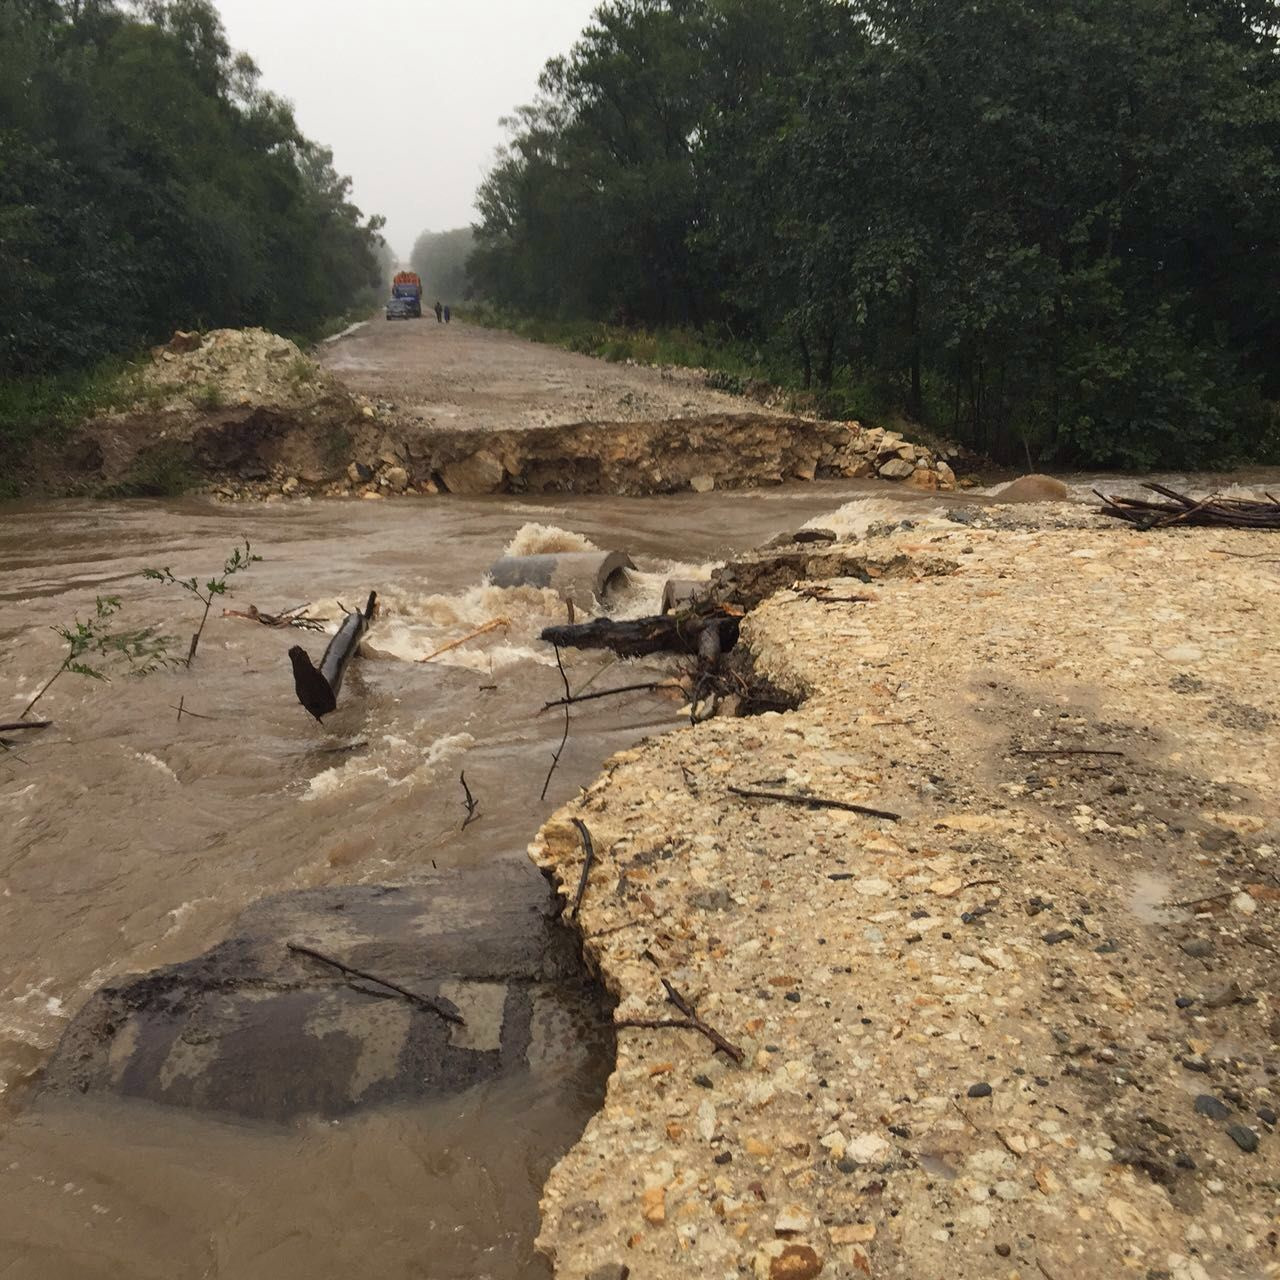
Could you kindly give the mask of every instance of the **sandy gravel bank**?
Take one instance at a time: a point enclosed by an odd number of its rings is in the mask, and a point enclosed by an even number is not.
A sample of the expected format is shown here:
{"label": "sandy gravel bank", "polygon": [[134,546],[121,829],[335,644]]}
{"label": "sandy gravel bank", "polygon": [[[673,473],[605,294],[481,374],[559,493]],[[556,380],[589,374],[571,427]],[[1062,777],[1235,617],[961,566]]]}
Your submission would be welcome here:
{"label": "sandy gravel bank", "polygon": [[[590,954],[619,1000],[618,1020],[676,1018],[659,980],[669,978],[746,1057],[739,1067],[689,1030],[623,1030],[605,1107],[547,1185],[541,1243],[564,1277],[835,1277],[1210,1278],[1279,1276],[1280,862],[1280,661],[1280,565],[1243,555],[1280,556],[1266,535],[1202,532],[1137,533],[1080,517],[1076,527],[973,528],[942,520],[871,540],[877,552],[949,557],[955,573],[831,586],[833,595],[872,595],[870,603],[825,603],[783,591],[748,619],[745,632],[762,673],[807,699],[795,713],[707,724],[616,757],[595,787],[548,824],[530,852],[571,898],[583,867],[573,816],[585,820],[600,854],[578,919]],[[732,796],[729,786],[826,797],[896,812],[901,821]]]}

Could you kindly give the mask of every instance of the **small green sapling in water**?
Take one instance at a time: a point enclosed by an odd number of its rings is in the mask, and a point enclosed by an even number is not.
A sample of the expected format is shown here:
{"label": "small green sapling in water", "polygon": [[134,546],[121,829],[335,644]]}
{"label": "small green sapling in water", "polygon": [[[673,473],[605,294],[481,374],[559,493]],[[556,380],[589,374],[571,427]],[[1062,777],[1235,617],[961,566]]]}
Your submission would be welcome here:
{"label": "small green sapling in water", "polygon": [[84,621],[75,618],[70,625],[52,628],[66,643],[66,651],[61,664],[32,698],[22,712],[23,719],[63,674],[70,673],[105,682],[111,678],[94,662],[121,655],[129,662],[132,674],[142,676],[172,662],[165,654],[172,638],[158,635],[152,627],[120,632],[111,631],[111,621],[122,607],[119,597],[97,597],[94,616]]}
{"label": "small green sapling in water", "polygon": [[228,593],[228,579],[250,568],[252,564],[261,561],[262,557],[252,553],[250,541],[246,538],[243,549],[237,547],[227,559],[221,578],[212,578],[202,585],[197,578],[184,579],[177,577],[168,566],[162,569],[149,568],[144,570],[142,577],[174,585],[194,596],[205,606],[198,627],[192,637],[185,665],[189,668],[193,661],[214,600]]}

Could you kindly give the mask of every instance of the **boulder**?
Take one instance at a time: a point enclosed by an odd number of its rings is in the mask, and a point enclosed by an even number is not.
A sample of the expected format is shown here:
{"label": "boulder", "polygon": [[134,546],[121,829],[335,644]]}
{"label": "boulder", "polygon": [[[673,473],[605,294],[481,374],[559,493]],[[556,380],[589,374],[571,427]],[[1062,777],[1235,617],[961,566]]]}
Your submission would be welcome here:
{"label": "boulder", "polygon": [[903,480],[913,475],[916,469],[913,462],[909,462],[895,456],[879,467],[878,473],[881,478],[892,480]]}
{"label": "boulder", "polygon": [[704,494],[713,491],[716,486],[715,478],[708,474],[698,474],[691,477],[689,483],[690,487],[695,493]]}
{"label": "boulder", "polygon": [[502,489],[506,473],[501,461],[490,453],[481,451],[468,457],[446,465],[440,473],[448,492],[461,495],[479,495],[495,493]]}
{"label": "boulder", "polygon": [[388,468],[383,474],[382,479],[386,486],[394,492],[401,493],[408,487],[410,477],[408,472],[404,467],[397,465]]}
{"label": "boulder", "polygon": [[926,491],[937,491],[940,487],[939,477],[937,472],[924,466],[918,466],[906,482],[909,486]]}
{"label": "boulder", "polygon": [[954,490],[957,486],[956,476],[952,468],[945,461],[937,461],[936,468],[940,488],[949,491]]}
{"label": "boulder", "polygon": [[353,485],[368,483],[373,477],[373,470],[364,463],[353,461],[348,465],[347,472],[348,478]]}

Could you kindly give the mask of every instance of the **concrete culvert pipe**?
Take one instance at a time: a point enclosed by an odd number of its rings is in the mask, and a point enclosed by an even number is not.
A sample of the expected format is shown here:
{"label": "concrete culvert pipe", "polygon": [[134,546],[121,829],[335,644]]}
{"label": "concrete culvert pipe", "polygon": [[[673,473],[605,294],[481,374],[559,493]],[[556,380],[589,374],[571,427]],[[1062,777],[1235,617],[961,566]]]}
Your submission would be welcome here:
{"label": "concrete culvert pipe", "polygon": [[665,584],[662,601],[662,615],[666,616],[679,609],[691,607],[703,602],[709,598],[712,586],[710,580],[671,579]]}
{"label": "concrete culvert pipe", "polygon": [[597,602],[603,603],[610,592],[627,585],[627,570],[637,568],[628,555],[616,552],[578,552],[501,558],[490,568],[489,575],[493,585],[503,588],[526,586],[555,589],[562,598],[580,608],[587,609]]}

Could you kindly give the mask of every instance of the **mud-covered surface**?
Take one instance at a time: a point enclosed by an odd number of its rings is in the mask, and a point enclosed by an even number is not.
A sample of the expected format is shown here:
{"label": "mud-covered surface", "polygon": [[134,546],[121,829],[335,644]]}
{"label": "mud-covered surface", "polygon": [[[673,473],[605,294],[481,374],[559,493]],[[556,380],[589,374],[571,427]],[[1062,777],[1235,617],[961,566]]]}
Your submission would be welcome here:
{"label": "mud-covered surface", "polygon": [[[588,950],[617,998],[619,1021],[676,1018],[660,983],[669,979],[745,1057],[740,1068],[694,1031],[622,1029],[606,1106],[553,1175],[544,1197],[542,1245],[563,1275],[947,1276],[1252,1278],[1279,1274],[1280,908],[1276,634],[1280,602],[1267,534],[1031,527],[1027,513],[1000,529],[931,518],[872,539],[877,549],[952,560],[954,573],[879,581],[831,580],[829,601],[784,589],[745,622],[756,669],[804,703],[790,713],[706,724],[615,757],[599,783],[547,825],[531,852],[572,894],[582,871],[581,841],[567,819],[584,819],[600,854],[579,920]],[[733,795],[729,787],[826,798],[896,813],[900,820]]]}
{"label": "mud-covered surface", "polygon": [[434,873],[406,886],[354,886],[304,891],[263,900],[243,914],[229,938],[199,958],[143,975],[114,980],[92,997],[69,1026],[45,1073],[45,1095],[104,1094],[282,1123],[305,1116],[339,1117],[369,1107],[438,1098],[508,1074],[529,1071],[572,1080],[609,1054],[605,1033],[607,1010],[580,963],[573,938],[531,894],[518,865]]}
{"label": "mud-covered surface", "polygon": [[758,404],[706,387],[704,375],[684,369],[657,369],[604,361],[526,340],[513,334],[459,322],[443,327],[429,316],[419,321],[392,324],[377,319],[323,348],[320,357],[325,366],[351,388],[400,422],[435,429],[460,428],[502,431],[598,422],[642,421],[762,410]]}

